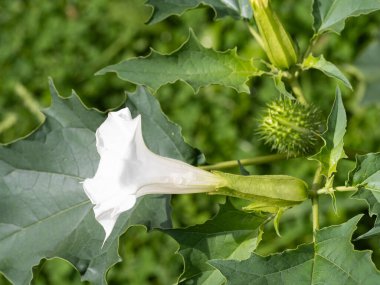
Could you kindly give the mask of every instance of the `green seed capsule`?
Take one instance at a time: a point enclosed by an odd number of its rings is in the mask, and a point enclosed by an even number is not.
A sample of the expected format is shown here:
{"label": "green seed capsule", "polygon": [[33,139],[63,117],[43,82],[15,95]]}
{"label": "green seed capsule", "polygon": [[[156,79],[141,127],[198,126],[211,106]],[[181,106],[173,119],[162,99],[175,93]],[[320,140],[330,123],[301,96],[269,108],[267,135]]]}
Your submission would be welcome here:
{"label": "green seed capsule", "polygon": [[279,99],[268,104],[266,109],[259,120],[259,124],[258,133],[266,144],[270,145],[272,149],[277,151],[279,153],[284,153],[291,157],[299,156],[309,154],[315,149],[319,142],[321,142],[320,137],[322,130],[322,122],[321,115],[318,109],[314,107],[304,105],[294,100],[286,99]]}
{"label": "green seed capsule", "polygon": [[292,41],[289,35],[286,31],[276,13],[271,9],[269,0],[250,0],[254,12],[254,16],[261,38],[261,42],[266,53],[269,59],[273,65],[281,69],[287,69],[297,63],[297,55]]}
{"label": "green seed capsule", "polygon": [[224,178],[225,182],[223,187],[209,194],[220,194],[244,199],[254,201],[259,205],[261,209],[272,207],[280,208],[285,207],[290,207],[302,202],[308,198],[307,184],[302,180],[294,177],[283,175],[258,175],[244,176],[214,171],[213,173]]}

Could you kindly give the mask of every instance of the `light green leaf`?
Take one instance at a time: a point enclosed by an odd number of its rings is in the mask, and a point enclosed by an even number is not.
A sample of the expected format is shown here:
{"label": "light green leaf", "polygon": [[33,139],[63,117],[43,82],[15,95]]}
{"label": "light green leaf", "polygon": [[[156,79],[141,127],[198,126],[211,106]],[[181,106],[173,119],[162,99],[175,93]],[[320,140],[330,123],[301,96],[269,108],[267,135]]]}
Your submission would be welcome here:
{"label": "light green leaf", "polygon": [[211,259],[235,259],[239,260],[248,258],[261,239],[261,233],[260,226],[266,220],[267,216],[254,214],[245,213],[237,210],[228,202],[222,206],[217,215],[212,219],[201,225],[197,225],[182,229],[173,229],[165,230],[165,232],[175,239],[180,244],[179,253],[183,256],[185,263],[185,268],[183,273],[180,278],[181,284],[210,284],[215,285],[224,284],[225,280],[220,273],[206,262]]}
{"label": "light green leaf", "polygon": [[275,87],[279,92],[282,95],[290,99],[295,99],[293,95],[288,91],[287,90],[285,85],[283,81],[282,80],[282,76],[280,75],[278,75],[273,77]]}
{"label": "light green leaf", "polygon": [[250,19],[252,16],[252,9],[249,0],[230,0],[226,1],[222,0],[189,0],[185,1],[171,0],[148,0],[146,4],[151,5],[154,9],[153,13],[149,21],[150,25],[159,22],[172,15],[181,15],[187,10],[198,7],[202,4],[204,4],[213,8],[215,12],[217,17],[233,16],[235,18],[241,18]]}
{"label": "light green leaf", "polygon": [[371,42],[359,55],[355,61],[355,65],[358,69],[357,74],[356,74],[362,83],[364,83],[364,89],[361,95],[360,102],[363,105],[380,104],[380,68],[379,70],[380,62],[380,57],[378,56],[380,53],[380,40],[377,39]]}
{"label": "light green leaf", "polygon": [[353,246],[350,242],[351,237],[361,216],[357,216],[342,225],[328,227],[318,231],[317,230],[315,243],[302,245],[294,250],[289,250],[282,253],[264,257],[254,254],[249,259],[241,261],[233,260],[213,260],[208,262],[219,270],[227,278],[227,285],[259,285],[263,284],[272,285],[283,284],[294,285],[341,284],[374,285],[379,283],[380,277],[380,273],[372,262],[370,251],[355,251]]}
{"label": "light green leaf", "polygon": [[369,154],[357,156],[356,167],[350,172],[348,180],[346,184],[350,186],[354,186],[360,188],[364,188],[368,190],[375,191],[380,193],[380,153],[369,153]]}
{"label": "light green leaf", "polygon": [[313,10],[314,24],[313,26],[316,33],[320,34],[324,32],[330,31],[334,32],[338,34],[344,29],[346,19],[350,17],[357,16],[370,13],[380,9],[380,1],[376,0],[313,0]]}
{"label": "light green leaf", "polygon": [[307,70],[311,68],[316,69],[321,71],[326,75],[328,76],[339,80],[352,90],[352,87],[349,81],[341,71],[332,63],[326,60],[322,55],[318,57],[314,57],[314,56],[310,54],[307,58],[305,58],[301,66],[302,70]]}
{"label": "light green leaf", "polygon": [[124,61],[118,64],[109,66],[97,72],[97,75],[102,75],[108,72],[115,72],[121,79],[141,85],[145,85],[155,90],[163,85],[181,80],[187,83],[197,92],[200,87],[212,84],[218,84],[233,88],[240,92],[250,92],[246,83],[251,76],[257,76],[261,74],[253,65],[252,61],[243,59],[237,56],[236,49],[224,52],[219,52],[203,47],[199,42],[191,30],[189,38],[179,49],[168,55],[163,55],[155,51],[146,57],[134,58]]}
{"label": "light green leaf", "polygon": [[380,214],[380,153],[372,153],[364,155],[357,156],[357,160],[355,169],[350,172],[348,181],[346,182],[347,186],[351,186],[358,187],[358,192],[353,195],[352,198],[364,200],[368,203],[370,215],[376,215],[377,217],[376,221],[373,228],[359,238],[367,238],[380,235],[380,222],[379,218]]}
{"label": "light green leaf", "polygon": [[341,89],[337,88],[336,93],[336,97],[330,114],[328,118],[327,125],[327,130],[322,136],[324,140],[324,144],[318,153],[310,158],[310,159],[319,161],[322,167],[321,174],[328,178],[327,183],[332,183],[331,179],[336,170],[339,160],[346,157],[345,153],[343,148],[344,144],[343,140],[346,130],[347,121],[346,114],[343,103],[340,90]]}
{"label": "light green leaf", "polygon": [[[95,110],[87,110],[74,93],[69,99],[61,99],[51,82],[52,106],[44,111],[46,118],[42,126],[30,136],[7,146],[0,146],[0,270],[8,279],[16,284],[28,284],[32,278],[32,267],[38,264],[42,258],[60,257],[69,261],[79,270],[83,280],[90,281],[94,284],[105,284],[105,274],[110,266],[119,261],[118,250],[118,238],[130,226],[136,224],[145,225],[149,228],[158,227],[170,227],[169,195],[163,196],[150,195],[139,198],[134,208],[121,215],[111,235],[102,248],[105,233],[99,223],[95,220],[91,204],[82,188],[81,181],[94,175],[99,159],[95,145],[95,131],[104,120],[104,115]],[[165,149],[165,155],[175,158],[189,157],[171,146]],[[155,129],[150,124],[143,113],[143,129]],[[153,145],[153,138],[146,136],[149,145]],[[140,104],[139,98],[134,98],[136,109]],[[156,113],[157,105],[152,104],[152,113]],[[157,123],[156,128],[161,126]]]}

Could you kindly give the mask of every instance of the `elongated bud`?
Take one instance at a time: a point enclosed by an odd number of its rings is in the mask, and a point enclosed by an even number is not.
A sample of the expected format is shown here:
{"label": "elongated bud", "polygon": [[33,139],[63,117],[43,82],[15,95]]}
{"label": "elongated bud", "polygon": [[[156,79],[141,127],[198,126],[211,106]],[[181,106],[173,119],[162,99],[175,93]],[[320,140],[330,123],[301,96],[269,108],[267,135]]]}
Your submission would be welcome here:
{"label": "elongated bud", "polygon": [[289,35],[284,28],[277,15],[271,8],[269,0],[250,0],[254,12],[254,16],[261,38],[261,43],[269,59],[273,65],[281,69],[287,69],[297,62],[297,55],[292,41]]}

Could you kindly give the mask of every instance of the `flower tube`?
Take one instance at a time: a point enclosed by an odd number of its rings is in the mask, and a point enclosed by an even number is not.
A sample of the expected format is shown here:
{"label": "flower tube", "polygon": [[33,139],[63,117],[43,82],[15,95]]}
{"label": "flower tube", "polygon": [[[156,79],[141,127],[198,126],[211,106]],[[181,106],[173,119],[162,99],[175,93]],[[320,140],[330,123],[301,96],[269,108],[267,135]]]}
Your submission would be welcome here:
{"label": "flower tube", "polygon": [[133,119],[128,107],[116,112],[110,112],[107,119],[98,129],[96,133],[96,145],[100,160],[97,171],[94,177],[84,181],[83,186],[86,194],[94,205],[95,218],[103,227],[106,233],[105,240],[109,237],[120,214],[132,208],[135,204],[137,198],[147,194],[181,194],[207,192],[213,191],[218,187],[222,187],[224,182],[223,178],[209,172],[199,169],[181,161],[160,156],[150,151],[145,144],[143,140],[140,115]]}

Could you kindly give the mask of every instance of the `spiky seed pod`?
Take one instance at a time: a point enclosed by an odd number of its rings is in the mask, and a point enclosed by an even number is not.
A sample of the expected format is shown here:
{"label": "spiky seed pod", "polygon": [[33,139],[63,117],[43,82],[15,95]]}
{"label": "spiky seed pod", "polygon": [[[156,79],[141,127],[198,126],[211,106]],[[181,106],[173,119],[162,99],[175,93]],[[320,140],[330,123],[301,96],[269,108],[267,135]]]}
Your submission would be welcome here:
{"label": "spiky seed pod", "polygon": [[284,153],[288,155],[288,157],[294,157],[309,154],[314,150],[317,144],[321,141],[320,136],[323,128],[321,114],[316,107],[303,105],[297,101],[285,98],[270,102],[259,120],[258,134],[265,143],[271,146],[272,150],[275,150],[279,153]]}

